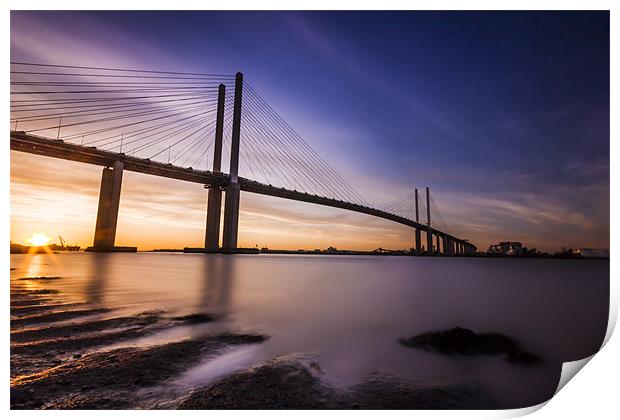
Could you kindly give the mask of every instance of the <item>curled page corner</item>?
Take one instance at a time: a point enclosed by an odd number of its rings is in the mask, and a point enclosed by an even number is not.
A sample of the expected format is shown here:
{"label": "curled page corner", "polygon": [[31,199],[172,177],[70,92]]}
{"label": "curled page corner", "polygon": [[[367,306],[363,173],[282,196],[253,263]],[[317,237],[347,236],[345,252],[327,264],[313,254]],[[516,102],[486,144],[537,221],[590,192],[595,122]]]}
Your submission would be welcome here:
{"label": "curled page corner", "polygon": [[606,333],[600,349],[595,353],[585,358],[578,360],[563,363],[560,379],[557,387],[554,396],[591,360],[608,342],[612,335],[616,324],[618,312],[618,297],[615,291],[614,282],[610,282],[610,304],[609,315]]}
{"label": "curled page corner", "polygon": [[591,356],[578,360],[563,363],[559,382],[553,396],[548,400],[532,406],[522,408],[503,411],[497,418],[513,418],[525,416],[533,413],[541,409],[578,373],[595,355],[591,355]]}
{"label": "curled page corner", "polygon": [[614,282],[610,280],[610,304],[609,315],[606,333],[605,337],[601,346],[601,350],[605,346],[611,337],[613,333],[617,321],[618,313],[618,290]]}
{"label": "curled page corner", "polygon": [[559,382],[553,396],[548,400],[533,406],[516,409],[501,411],[497,418],[512,418],[525,416],[533,413],[541,409],[584,367],[608,342],[614,332],[618,313],[618,296],[615,292],[615,287],[614,282],[610,282],[610,306],[609,315],[606,333],[600,349],[595,353],[585,358],[578,360],[563,363]]}
{"label": "curled page corner", "polygon": [[560,379],[554,395],[555,396],[574,376],[594,357],[596,353],[592,355],[582,359],[563,363],[562,368]]}
{"label": "curled page corner", "polygon": [[526,416],[535,412],[539,410],[547,404],[549,400],[540,403],[532,406],[515,409],[512,409],[503,411],[499,418],[513,418]]}

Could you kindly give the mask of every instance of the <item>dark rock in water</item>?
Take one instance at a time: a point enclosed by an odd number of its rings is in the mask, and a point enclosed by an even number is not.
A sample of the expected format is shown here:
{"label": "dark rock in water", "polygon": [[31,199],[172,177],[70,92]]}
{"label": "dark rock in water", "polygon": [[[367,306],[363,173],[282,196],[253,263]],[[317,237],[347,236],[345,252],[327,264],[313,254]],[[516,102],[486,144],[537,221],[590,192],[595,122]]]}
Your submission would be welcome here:
{"label": "dark rock in water", "polygon": [[190,324],[194,324],[212,322],[219,318],[214,314],[204,313],[194,313],[192,314],[184,315],[170,318],[176,321],[181,321]]}
{"label": "dark rock in water", "polygon": [[59,276],[31,276],[27,277],[22,277],[17,280],[51,280],[60,279],[63,277]]}
{"label": "dark rock in water", "polygon": [[191,393],[180,405],[179,409],[427,409],[476,408],[489,407],[488,402],[483,405],[479,388],[473,384],[456,384],[424,385],[419,382],[386,373],[376,373],[367,377],[358,385],[349,389],[339,388],[326,381],[317,363],[302,355],[290,355],[279,357],[250,369],[232,375]]}
{"label": "dark rock in water", "polygon": [[454,353],[470,355],[479,352],[477,345],[478,337],[473,331],[459,327],[450,330],[444,331],[429,332],[414,336],[408,339],[400,339],[401,344],[411,347],[426,349],[448,354]]}
{"label": "dark rock in water", "polygon": [[417,335],[407,339],[399,339],[400,343],[407,346],[449,355],[454,354],[471,356],[478,355],[492,355],[505,354],[508,362],[516,364],[533,364],[542,360],[539,357],[524,351],[514,339],[508,336],[497,333],[476,333],[468,329],[457,327],[449,330],[429,332]]}
{"label": "dark rock in water", "polygon": [[337,404],[338,398],[335,392],[321,382],[319,371],[312,367],[308,359],[297,356],[278,358],[256,367],[224,378],[206,387],[193,392],[187,399],[180,404],[179,408],[184,409],[311,409],[334,408]]}

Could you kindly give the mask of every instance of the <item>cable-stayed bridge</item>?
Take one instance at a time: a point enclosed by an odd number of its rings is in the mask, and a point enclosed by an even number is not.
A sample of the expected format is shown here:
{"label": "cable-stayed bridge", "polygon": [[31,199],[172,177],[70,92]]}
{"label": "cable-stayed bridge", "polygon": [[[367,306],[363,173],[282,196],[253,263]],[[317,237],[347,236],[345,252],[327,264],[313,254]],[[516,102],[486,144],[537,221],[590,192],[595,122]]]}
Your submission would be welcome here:
{"label": "cable-stayed bridge", "polygon": [[[383,206],[372,206],[284,120],[239,73],[231,75],[55,65],[11,62],[11,150],[104,166],[92,251],[110,251],[133,249],[114,246],[120,201],[123,170],[131,171],[203,184],[209,190],[204,252],[239,252],[237,245],[240,191],[254,193],[349,210],[393,221],[413,228],[412,247],[417,254],[444,255],[474,254],[476,248],[472,244],[451,234],[427,187],[422,195],[415,188],[408,194]],[[228,174],[222,170],[222,162],[229,162]],[[223,218],[223,233],[219,229]]]}

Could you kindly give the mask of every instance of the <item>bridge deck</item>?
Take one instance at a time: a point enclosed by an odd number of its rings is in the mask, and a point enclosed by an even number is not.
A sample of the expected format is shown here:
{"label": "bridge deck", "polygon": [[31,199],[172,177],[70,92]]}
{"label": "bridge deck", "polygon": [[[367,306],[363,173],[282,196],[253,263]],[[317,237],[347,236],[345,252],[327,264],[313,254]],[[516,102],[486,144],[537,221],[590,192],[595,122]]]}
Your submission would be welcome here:
{"label": "bridge deck", "polygon": [[[102,166],[109,167],[116,161],[121,161],[124,165],[124,170],[192,182],[210,186],[224,186],[228,184],[228,175],[223,173],[216,173],[177,166],[98,149],[94,147],[88,147],[42,137],[30,135],[19,131],[10,131],[10,144],[11,150]],[[427,226],[397,215],[380,210],[356,204],[264,184],[244,178],[239,177],[239,183],[242,191],[343,209],[373,216],[392,221],[424,231],[428,230]],[[443,236],[448,236],[460,240],[447,233],[432,228],[432,233]]]}

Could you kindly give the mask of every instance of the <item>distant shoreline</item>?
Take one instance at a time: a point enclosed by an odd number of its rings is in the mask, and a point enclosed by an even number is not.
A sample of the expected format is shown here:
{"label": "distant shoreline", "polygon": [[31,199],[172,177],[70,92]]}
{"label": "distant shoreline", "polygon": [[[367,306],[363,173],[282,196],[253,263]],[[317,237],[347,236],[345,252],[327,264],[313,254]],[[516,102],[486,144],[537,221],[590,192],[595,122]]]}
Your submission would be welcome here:
{"label": "distant shoreline", "polygon": [[[423,253],[417,254],[404,251],[383,251],[385,252],[371,251],[339,250],[332,251],[314,250],[263,250],[252,248],[248,248],[238,254],[264,254],[287,255],[322,255],[347,256],[351,255],[355,256],[359,255],[382,256],[399,256],[426,257],[430,256]],[[581,260],[609,260],[609,257],[585,257],[578,255],[554,255],[550,254],[542,255],[503,255],[499,254],[493,255],[476,254],[472,255],[455,255],[451,256],[437,255],[432,255],[432,257],[453,257],[495,259],[558,259]],[[187,253],[201,253],[195,250],[188,252],[183,249],[153,249],[139,252],[159,253],[157,252]],[[216,254],[218,253],[225,254],[228,252],[203,252]],[[228,253],[235,254],[233,251]]]}
{"label": "distant shoreline", "polygon": [[[160,248],[149,250],[142,250],[137,252],[156,253],[197,253],[230,254],[262,254],[285,255],[312,255],[355,256],[363,255],[370,256],[396,256],[429,257],[424,253],[417,254],[405,251],[389,251],[385,250],[381,251],[331,250],[286,250],[247,248],[242,248],[237,252],[206,252],[200,248],[187,248],[183,249],[169,248]],[[556,255],[550,254],[528,255],[516,255],[488,254],[479,253],[471,255],[454,255],[450,256],[438,255],[430,255],[433,257],[451,257],[472,258],[495,259],[551,259],[574,260],[609,260],[609,257],[586,257],[576,254],[569,255],[565,254]],[[15,244],[11,244],[10,254],[35,254],[50,253],[41,247],[32,247]],[[50,250],[52,253],[57,254],[67,252],[81,252],[76,251]]]}

